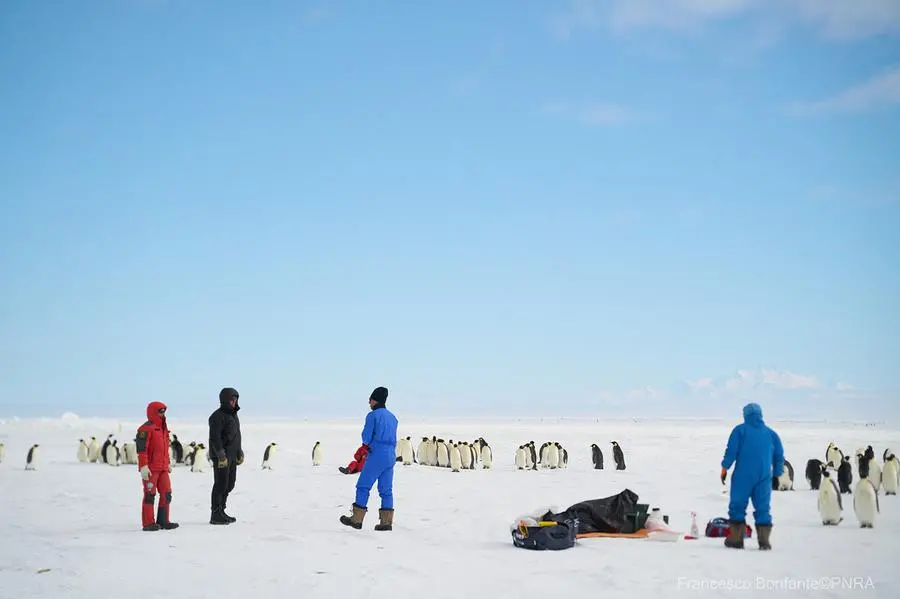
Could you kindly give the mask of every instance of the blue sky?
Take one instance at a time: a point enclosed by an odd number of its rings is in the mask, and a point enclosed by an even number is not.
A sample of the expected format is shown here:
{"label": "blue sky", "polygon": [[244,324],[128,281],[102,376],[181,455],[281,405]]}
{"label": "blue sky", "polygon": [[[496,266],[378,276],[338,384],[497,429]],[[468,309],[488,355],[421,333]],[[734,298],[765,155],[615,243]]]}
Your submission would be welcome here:
{"label": "blue sky", "polygon": [[824,2],[740,0],[702,5],[684,1],[535,2],[380,3],[135,0],[72,2],[10,0],[0,7],[0,415],[139,415],[148,401],[167,400],[174,414],[201,414],[215,406],[219,387],[237,386],[248,415],[359,415],[373,386],[388,385],[397,414],[628,414],[653,397],[671,412],[734,409],[737,388],[785,409],[823,412],[818,402],[892,398],[900,383],[900,9],[895,1]]}

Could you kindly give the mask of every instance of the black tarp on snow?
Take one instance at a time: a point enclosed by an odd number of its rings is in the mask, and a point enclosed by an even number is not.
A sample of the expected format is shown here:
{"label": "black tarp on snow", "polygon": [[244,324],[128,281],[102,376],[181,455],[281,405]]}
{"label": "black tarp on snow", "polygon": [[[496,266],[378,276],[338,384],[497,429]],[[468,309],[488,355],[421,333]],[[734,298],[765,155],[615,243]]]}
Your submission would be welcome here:
{"label": "black tarp on snow", "polygon": [[619,533],[629,529],[627,522],[628,516],[636,513],[639,496],[628,488],[616,495],[604,498],[584,501],[573,505],[564,511],[558,514],[547,513],[543,519],[547,521],[553,521],[561,523],[568,519],[576,518],[579,520],[578,533]]}

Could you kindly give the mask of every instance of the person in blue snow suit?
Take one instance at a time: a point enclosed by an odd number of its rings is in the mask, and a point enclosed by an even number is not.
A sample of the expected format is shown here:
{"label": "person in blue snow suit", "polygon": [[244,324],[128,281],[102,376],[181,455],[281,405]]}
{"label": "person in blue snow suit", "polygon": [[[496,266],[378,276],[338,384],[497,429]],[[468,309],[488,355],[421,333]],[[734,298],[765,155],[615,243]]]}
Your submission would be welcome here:
{"label": "person in blue snow suit", "polygon": [[356,494],[351,516],[341,516],[340,523],[360,530],[367,511],[367,505],[372,486],[377,482],[377,489],[381,499],[381,507],[379,511],[380,522],[374,528],[379,531],[392,531],[394,508],[392,492],[397,440],[398,419],[385,406],[389,391],[384,387],[377,387],[369,397],[370,411],[366,417],[362,433],[362,444],[366,448],[368,455],[356,485]]}
{"label": "person in blue snow suit", "polygon": [[725,483],[728,469],[734,464],[730,487],[729,518],[729,531],[725,541],[725,547],[743,549],[746,529],[746,512],[749,500],[753,503],[759,550],[771,550],[770,535],[772,527],[770,508],[772,477],[782,476],[784,468],[784,452],[780,436],[765,424],[761,407],[755,403],[749,403],[743,407],[743,423],[734,427],[729,437],[721,465],[720,480]]}

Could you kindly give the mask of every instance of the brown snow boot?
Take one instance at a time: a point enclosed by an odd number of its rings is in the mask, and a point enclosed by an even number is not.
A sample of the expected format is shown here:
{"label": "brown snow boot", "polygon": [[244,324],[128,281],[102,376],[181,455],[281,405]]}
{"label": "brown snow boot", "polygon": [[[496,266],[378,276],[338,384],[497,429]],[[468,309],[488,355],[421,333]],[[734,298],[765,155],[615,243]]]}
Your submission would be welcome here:
{"label": "brown snow boot", "polygon": [[374,530],[379,531],[391,531],[394,512],[393,508],[388,509],[380,509],[379,512],[380,523],[375,525]]}
{"label": "brown snow boot", "polygon": [[724,543],[727,548],[744,549],[744,538],[746,530],[746,523],[742,521],[729,521],[729,527],[728,534]]}
{"label": "brown snow boot", "polygon": [[769,540],[772,527],[771,525],[756,525],[758,545],[759,550],[771,550],[772,548]]}
{"label": "brown snow boot", "polygon": [[362,524],[368,509],[361,507],[354,503],[352,506],[352,515],[348,517],[349,516],[344,515],[340,517],[340,523],[358,530],[362,528]]}

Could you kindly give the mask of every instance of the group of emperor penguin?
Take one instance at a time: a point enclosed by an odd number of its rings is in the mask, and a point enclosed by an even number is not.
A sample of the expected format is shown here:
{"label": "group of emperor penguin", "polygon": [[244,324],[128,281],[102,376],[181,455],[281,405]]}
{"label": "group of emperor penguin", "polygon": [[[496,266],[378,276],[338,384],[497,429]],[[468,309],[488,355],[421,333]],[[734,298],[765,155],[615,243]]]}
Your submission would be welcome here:
{"label": "group of emperor penguin", "polygon": [[855,452],[857,476],[858,480],[856,486],[851,490],[853,479],[853,467],[850,455],[845,455],[833,442],[828,445],[825,454],[825,461],[811,459],[807,462],[806,477],[811,489],[819,492],[817,506],[823,525],[835,526],[843,521],[843,507],[842,494],[852,494],[854,512],[861,528],[874,528],[877,516],[880,512],[880,490],[887,496],[896,496],[900,485],[900,463],[894,453],[889,449],[884,449],[881,465],[877,460],[873,447],[859,448]]}
{"label": "group of emperor penguin", "polygon": [[491,447],[484,438],[480,437],[472,442],[451,439],[447,441],[435,436],[422,438],[418,446],[417,451],[413,451],[411,437],[398,439],[396,461],[406,465],[416,464],[424,466],[430,466],[449,469],[453,472],[475,469],[480,462],[483,469],[492,469],[492,451]]}
{"label": "group of emperor penguin", "polygon": [[137,464],[137,457],[136,444],[132,442],[125,442],[120,446],[114,434],[109,434],[101,446],[97,438],[92,436],[89,443],[84,439],[79,439],[76,455],[78,461],[82,463],[100,463],[112,466],[120,466],[124,464]]}
{"label": "group of emperor penguin", "polygon": [[[616,470],[622,471],[627,469],[626,468],[624,453],[620,445],[617,441],[611,441],[614,461],[616,465]],[[604,458],[601,448],[596,444],[591,444],[593,469],[604,470]]]}
{"label": "group of emperor penguin", "polygon": [[568,468],[568,452],[559,442],[553,441],[544,442],[537,450],[534,441],[529,442],[519,446],[516,451],[514,461],[516,470],[561,469]]}

